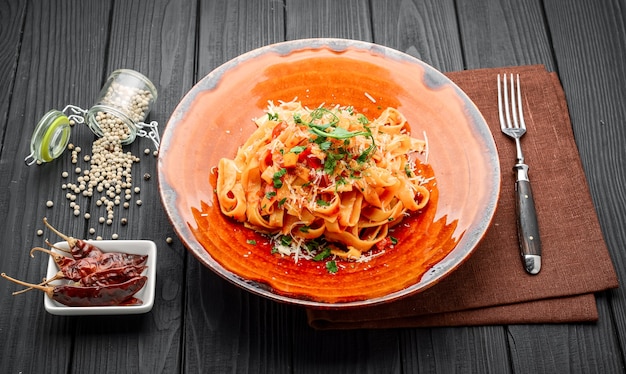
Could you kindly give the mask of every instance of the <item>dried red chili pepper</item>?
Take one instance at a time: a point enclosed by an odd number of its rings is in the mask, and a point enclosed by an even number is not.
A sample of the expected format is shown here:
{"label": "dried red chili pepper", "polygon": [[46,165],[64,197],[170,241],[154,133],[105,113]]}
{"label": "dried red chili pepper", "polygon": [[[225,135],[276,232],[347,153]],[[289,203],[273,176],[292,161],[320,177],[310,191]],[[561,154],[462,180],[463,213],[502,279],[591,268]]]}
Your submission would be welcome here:
{"label": "dried red chili pepper", "polygon": [[[148,255],[131,254],[122,252],[104,252],[98,257],[94,256],[90,256],[85,258],[79,258],[75,260],[80,261],[86,259],[95,259],[101,264],[101,268],[119,267],[127,265],[142,265],[147,261]],[[52,244],[46,240],[46,244],[55,249],[69,253],[69,252]]]}
{"label": "dried red chili pepper", "polygon": [[[46,253],[52,256],[60,271],[55,276],[40,284],[44,285],[54,280],[61,279],[68,279],[78,282],[92,274],[108,270],[115,269],[118,273],[122,273],[126,267],[130,271],[146,263],[147,255],[139,255],[116,252],[104,252],[100,258],[88,257],[75,260],[41,247],[34,247],[30,253],[32,258],[34,250]],[[89,284],[83,282],[84,286]]]}
{"label": "dried red chili pepper", "polygon": [[101,268],[108,268],[125,266],[132,265],[142,265],[146,263],[148,256],[144,255],[132,254],[120,252],[106,252],[97,260]]}
{"label": "dried red chili pepper", "polygon": [[103,252],[96,246],[88,242],[68,236],[60,232],[48,223],[47,218],[44,217],[43,220],[44,224],[52,231],[59,236],[68,243],[69,248],[73,258],[78,259],[88,257],[97,257],[101,256]]}
{"label": "dried red chili pepper", "polygon": [[80,284],[84,286],[98,286],[116,284],[121,284],[131,279],[141,276],[141,274],[148,266],[138,266],[130,265],[120,268],[113,268],[95,272],[80,279]]}
{"label": "dried red chili pepper", "polygon": [[0,276],[21,285],[38,289],[46,293],[51,299],[67,306],[77,307],[96,306],[112,306],[126,304],[131,301],[135,302],[134,295],[145,285],[147,278],[146,276],[135,277],[123,283],[100,286],[84,286],[66,285],[42,286],[21,281],[8,276],[1,272]]}

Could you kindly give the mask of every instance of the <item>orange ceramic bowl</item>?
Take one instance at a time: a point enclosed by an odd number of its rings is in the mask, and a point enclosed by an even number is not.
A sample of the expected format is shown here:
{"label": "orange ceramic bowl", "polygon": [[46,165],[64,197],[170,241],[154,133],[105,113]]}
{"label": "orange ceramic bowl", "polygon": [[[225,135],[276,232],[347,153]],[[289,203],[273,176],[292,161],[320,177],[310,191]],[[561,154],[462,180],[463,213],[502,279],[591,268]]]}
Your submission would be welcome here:
{"label": "orange ceramic bowl", "polygon": [[[378,304],[423,291],[451,273],[468,258],[487,230],[495,210],[500,187],[500,171],[495,143],[484,119],[470,99],[454,84],[438,71],[417,59],[393,49],[360,41],[337,39],[306,39],[274,44],[244,54],[220,66],[197,83],[183,99],[172,115],[163,134],[158,162],[159,186],[162,202],[177,233],[187,248],[200,262],[226,279],[247,290],[274,300],[320,308],[346,308]],[[222,215],[215,194],[215,168],[222,157],[234,158],[238,148],[256,128],[251,119],[264,115],[268,101],[290,101],[296,98],[309,107],[338,104],[352,107],[373,119],[386,107],[396,107],[408,118],[414,138],[427,137],[429,147],[428,162],[434,174],[433,198],[424,211],[405,220],[393,230],[398,243],[381,255],[363,263],[342,263],[338,273],[330,274],[322,263],[290,258],[271,253],[271,247],[267,238]]]}

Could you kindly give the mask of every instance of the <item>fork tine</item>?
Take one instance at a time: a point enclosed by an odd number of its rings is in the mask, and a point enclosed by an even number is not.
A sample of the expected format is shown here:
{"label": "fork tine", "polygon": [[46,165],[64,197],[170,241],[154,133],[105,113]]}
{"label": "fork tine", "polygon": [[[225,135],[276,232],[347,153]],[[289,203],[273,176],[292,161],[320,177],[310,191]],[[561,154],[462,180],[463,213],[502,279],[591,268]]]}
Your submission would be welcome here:
{"label": "fork tine", "polygon": [[503,111],[502,89],[501,84],[501,77],[499,73],[497,77],[498,89],[498,106],[499,118],[502,131],[506,128]]}
{"label": "fork tine", "polygon": [[525,129],[526,129],[526,127],[523,114],[523,108],[522,101],[521,88],[519,74],[517,74],[517,91],[518,111],[520,128]]}
{"label": "fork tine", "polygon": [[518,116],[518,112],[516,106],[516,102],[515,97],[516,99],[515,90],[516,88],[514,80],[513,74],[510,74],[510,78],[511,90],[510,94],[511,100],[511,109],[513,121],[513,127],[518,128],[519,128]]}
{"label": "fork tine", "polygon": [[505,73],[503,81],[504,85],[503,85],[504,107],[505,111],[506,123],[507,128],[511,128],[512,127],[511,116],[511,111],[509,107],[509,97],[507,83],[507,77]]}

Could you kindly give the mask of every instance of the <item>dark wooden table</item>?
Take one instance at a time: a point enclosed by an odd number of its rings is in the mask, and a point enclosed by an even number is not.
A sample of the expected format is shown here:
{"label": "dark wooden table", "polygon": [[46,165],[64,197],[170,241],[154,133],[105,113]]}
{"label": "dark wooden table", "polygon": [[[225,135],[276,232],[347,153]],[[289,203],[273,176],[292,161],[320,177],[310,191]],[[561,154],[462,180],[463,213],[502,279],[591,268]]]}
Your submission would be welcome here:
{"label": "dark wooden table", "polygon": [[[56,225],[78,237],[90,237],[88,227],[96,226],[105,240],[117,232],[121,238],[154,240],[159,248],[155,306],[149,314],[132,316],[72,317],[50,315],[44,310],[41,293],[11,297],[14,285],[0,281],[0,369],[6,373],[84,373],[107,372],[132,373],[302,372],[491,373],[623,373],[626,359],[626,298],[623,288],[597,295],[600,318],[596,324],[526,325],[316,332],[307,325],[305,310],[256,297],[229,284],[198,263],[176,237],[160,204],[156,178],[141,180],[145,172],[156,176],[156,158],[143,152],[151,144],[139,140],[127,148],[142,159],[133,169],[144,205],[127,209],[128,225],[103,226],[72,215],[63,196],[61,171],[73,169],[69,155],[44,166],[25,167],[31,132],[44,112],[70,104],[90,108],[110,71],[129,67],[145,74],[158,86],[159,96],[150,118],[164,126],[177,103],[195,82],[222,63],[242,53],[270,43],[309,37],[340,37],[374,42],[409,53],[445,72],[468,69],[540,63],[558,74],[565,90],[577,144],[606,241],[620,278],[626,276],[626,165],[626,3],[622,0],[464,0],[228,1],[0,0],[0,270],[33,282],[42,277],[46,264],[43,256],[28,257],[29,248],[43,244],[41,217],[48,216]],[[95,137],[84,126],[73,130],[72,141],[88,148]],[[47,208],[48,199],[56,206]]]}

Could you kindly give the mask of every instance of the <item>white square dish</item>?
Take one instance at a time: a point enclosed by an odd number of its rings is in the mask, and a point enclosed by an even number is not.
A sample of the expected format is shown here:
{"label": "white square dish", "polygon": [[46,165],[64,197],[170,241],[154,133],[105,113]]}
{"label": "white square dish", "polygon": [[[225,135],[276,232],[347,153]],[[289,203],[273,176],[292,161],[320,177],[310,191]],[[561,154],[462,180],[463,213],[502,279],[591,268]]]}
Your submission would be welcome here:
{"label": "white square dish", "polygon": [[[104,252],[122,252],[131,254],[148,255],[146,263],[147,267],[142,274],[147,277],[144,287],[133,296],[142,301],[141,305],[113,306],[73,307],[64,305],[49,298],[47,294],[44,294],[44,305],[47,312],[54,315],[107,315],[140,314],[149,312],[153,307],[155,295],[156,273],[156,243],[146,240],[100,240],[96,241],[87,241],[99,248]],[[51,256],[48,262],[46,277],[48,279],[53,277],[58,271],[57,266]],[[67,242],[58,242],[53,245],[62,249],[69,249]],[[50,283],[53,285],[59,285],[67,281],[58,280]],[[54,252],[67,256],[68,254],[52,248]]]}

